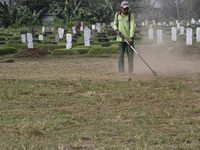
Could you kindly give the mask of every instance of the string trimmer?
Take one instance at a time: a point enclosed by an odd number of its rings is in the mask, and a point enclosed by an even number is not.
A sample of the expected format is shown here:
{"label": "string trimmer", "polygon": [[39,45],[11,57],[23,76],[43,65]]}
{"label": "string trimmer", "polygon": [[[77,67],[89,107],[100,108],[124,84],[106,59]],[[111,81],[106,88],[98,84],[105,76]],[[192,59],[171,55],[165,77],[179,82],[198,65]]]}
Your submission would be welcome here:
{"label": "string trimmer", "polygon": [[130,44],[124,37],[120,32],[120,36],[124,41],[125,39],[125,41],[130,47],[142,60],[148,67],[152,72],[154,76],[157,76],[156,73],[147,63],[142,57],[135,49],[131,44],[130,46]]}

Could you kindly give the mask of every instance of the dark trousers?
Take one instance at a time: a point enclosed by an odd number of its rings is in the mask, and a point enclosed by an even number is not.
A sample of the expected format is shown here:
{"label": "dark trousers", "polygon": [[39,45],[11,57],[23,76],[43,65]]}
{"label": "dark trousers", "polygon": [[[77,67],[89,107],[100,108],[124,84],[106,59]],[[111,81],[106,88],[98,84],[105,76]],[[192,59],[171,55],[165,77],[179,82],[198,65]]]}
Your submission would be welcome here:
{"label": "dark trousers", "polygon": [[129,73],[132,73],[133,71],[133,51],[126,42],[119,42],[118,47],[119,45],[119,57],[118,61],[119,73],[123,73],[125,72],[124,65],[124,55],[126,49],[128,60],[128,69]]}

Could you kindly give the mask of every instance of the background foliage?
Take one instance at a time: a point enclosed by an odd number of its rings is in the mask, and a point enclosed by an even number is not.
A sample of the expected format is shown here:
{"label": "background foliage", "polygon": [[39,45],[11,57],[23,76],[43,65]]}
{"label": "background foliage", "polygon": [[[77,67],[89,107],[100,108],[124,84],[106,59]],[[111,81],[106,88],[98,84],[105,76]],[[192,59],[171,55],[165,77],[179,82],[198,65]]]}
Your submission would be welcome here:
{"label": "background foliage", "polygon": [[[114,20],[114,14],[120,10],[120,3],[124,0],[41,0],[10,0],[9,4],[4,3],[0,3],[0,26],[6,27],[13,26],[28,26],[40,24],[42,19],[45,14],[50,13],[55,15],[64,20],[64,22],[68,25],[74,24],[81,20],[87,23],[93,23],[102,22],[108,23]],[[192,0],[188,1],[184,0],[155,0],[156,3],[158,1],[162,3],[162,8],[154,8],[150,1],[146,0],[135,0],[133,1],[129,1],[130,5],[130,10],[135,16],[136,22],[140,22],[146,20],[151,20],[153,19],[157,21],[168,20],[170,19],[189,20],[192,18],[196,19],[196,20],[200,18],[200,10],[199,8],[200,4],[200,0]]]}

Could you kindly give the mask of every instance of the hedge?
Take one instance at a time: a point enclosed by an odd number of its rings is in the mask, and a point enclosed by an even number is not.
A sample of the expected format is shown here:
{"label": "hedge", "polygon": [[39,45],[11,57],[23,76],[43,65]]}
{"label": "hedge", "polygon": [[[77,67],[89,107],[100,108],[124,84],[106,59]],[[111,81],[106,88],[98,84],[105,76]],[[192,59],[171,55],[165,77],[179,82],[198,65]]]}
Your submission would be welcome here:
{"label": "hedge", "polygon": [[17,52],[17,49],[12,47],[1,46],[0,49],[0,55],[12,54]]}
{"label": "hedge", "polygon": [[67,48],[63,49],[57,49],[53,51],[52,55],[72,55],[83,54],[87,54],[89,52],[90,48],[88,47],[84,47],[86,48],[80,48],[66,49]]}
{"label": "hedge", "polygon": [[[18,50],[18,51],[22,51],[28,48],[28,47],[27,43],[18,44],[12,43],[6,43],[7,48],[8,47],[12,47]],[[34,48],[36,45],[38,44],[34,44]]]}
{"label": "hedge", "polygon": [[99,46],[94,46],[96,47],[91,48],[89,52],[87,53],[90,54],[95,54],[93,55],[97,54],[95,55],[104,54],[117,54],[118,52],[118,46],[103,47]]}

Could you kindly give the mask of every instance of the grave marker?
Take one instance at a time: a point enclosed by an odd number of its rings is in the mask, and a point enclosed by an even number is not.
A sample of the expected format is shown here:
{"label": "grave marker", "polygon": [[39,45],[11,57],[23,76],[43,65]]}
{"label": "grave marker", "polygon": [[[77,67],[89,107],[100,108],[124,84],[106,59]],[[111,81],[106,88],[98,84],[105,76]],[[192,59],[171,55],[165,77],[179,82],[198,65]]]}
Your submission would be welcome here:
{"label": "grave marker", "polygon": [[55,36],[55,42],[59,43],[59,35],[57,33]]}
{"label": "grave marker", "polygon": [[171,30],[171,36],[172,34],[171,40],[173,41],[177,41],[177,28],[176,27],[172,27]]}
{"label": "grave marker", "polygon": [[92,25],[92,34],[91,38],[94,38],[95,36],[95,25]]}
{"label": "grave marker", "polygon": [[196,42],[200,42],[200,27],[197,27],[196,32]]}
{"label": "grave marker", "polygon": [[28,45],[28,49],[33,49],[33,38],[31,33],[27,33],[27,37]]}
{"label": "grave marker", "polygon": [[114,22],[111,22],[111,27],[114,28]]}
{"label": "grave marker", "polygon": [[157,44],[162,44],[163,40],[162,39],[162,30],[160,29],[158,30],[157,31]]}
{"label": "grave marker", "polygon": [[76,34],[76,27],[72,27],[72,33],[75,34]]}
{"label": "grave marker", "polygon": [[191,24],[195,24],[196,22],[192,17],[191,22]]}
{"label": "grave marker", "polygon": [[177,29],[180,29],[180,23],[177,23]]}
{"label": "grave marker", "polygon": [[151,28],[152,29],[148,29],[148,35],[149,39],[153,39],[153,29]]}
{"label": "grave marker", "polygon": [[43,41],[43,35],[39,35],[39,40],[42,41]]}
{"label": "grave marker", "polygon": [[42,27],[42,33],[46,32],[45,31],[45,27]]}
{"label": "grave marker", "polygon": [[100,33],[101,31],[101,25],[102,24],[98,23],[96,25],[97,32]]}
{"label": "grave marker", "polygon": [[59,39],[62,39],[62,28],[58,28],[58,35]]}
{"label": "grave marker", "polygon": [[26,43],[26,35],[25,34],[21,34],[21,39],[22,43]]}
{"label": "grave marker", "polygon": [[90,29],[86,27],[84,30],[84,38],[85,46],[90,46],[91,30]]}
{"label": "grave marker", "polygon": [[68,34],[70,33],[66,34],[66,49],[71,49],[72,47],[72,34]]}
{"label": "grave marker", "polygon": [[193,33],[192,28],[187,28],[186,33],[186,45],[192,45],[192,31]]}
{"label": "grave marker", "polygon": [[180,26],[180,35],[184,35],[185,34],[184,30],[184,26]]}

